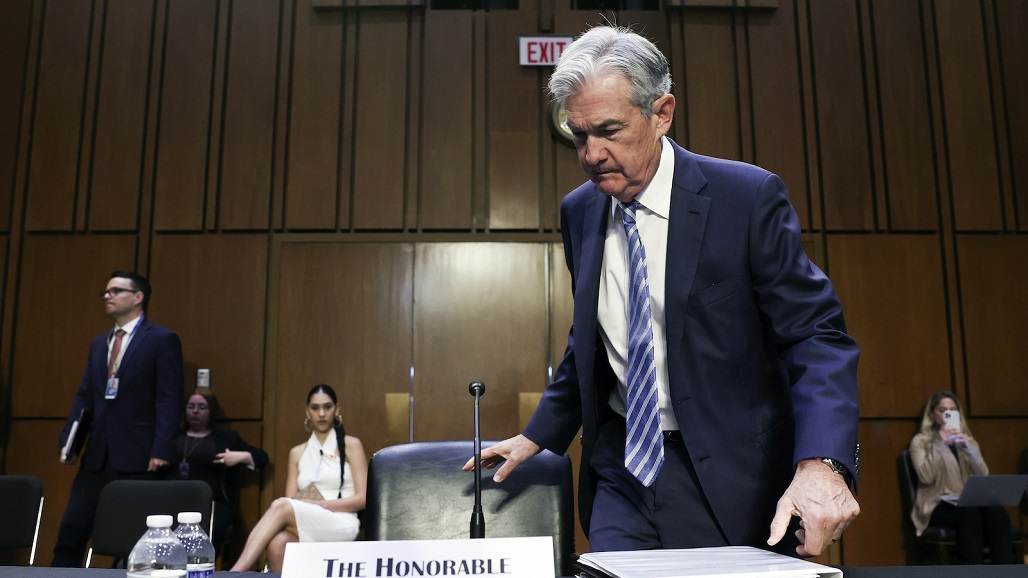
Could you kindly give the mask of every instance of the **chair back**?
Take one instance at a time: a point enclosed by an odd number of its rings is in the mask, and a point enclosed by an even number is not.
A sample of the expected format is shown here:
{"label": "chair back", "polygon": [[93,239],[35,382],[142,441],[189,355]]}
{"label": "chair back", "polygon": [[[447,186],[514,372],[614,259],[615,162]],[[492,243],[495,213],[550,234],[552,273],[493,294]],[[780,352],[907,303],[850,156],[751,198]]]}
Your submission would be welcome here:
{"label": "chair back", "polygon": [[0,526],[0,550],[12,550],[30,548],[29,565],[33,566],[43,505],[42,484],[38,477],[25,475],[0,475],[0,501],[4,518]]}
{"label": "chair back", "polygon": [[[385,448],[374,454],[370,462],[368,478],[367,503],[364,516],[366,540],[412,540],[469,538],[475,488],[473,472],[465,472],[460,468],[475,454],[472,441],[441,441],[404,444]],[[482,500],[486,537],[552,536],[554,542],[555,574],[572,575],[571,563],[574,552],[574,513],[571,459],[544,451],[517,467],[504,482],[497,484],[492,479],[493,471],[483,469],[481,478]],[[486,447],[496,442],[483,442],[481,446]]]}
{"label": "chair back", "polygon": [[190,511],[200,512],[202,516],[201,524],[209,535],[212,524],[213,512],[212,490],[206,482],[195,480],[116,480],[106,485],[100,494],[94,523],[92,543],[86,564],[88,568],[93,553],[121,558],[126,558],[136,543],[147,529],[146,521],[147,515],[164,514],[176,517],[179,512]]}
{"label": "chair back", "polygon": [[900,522],[903,529],[903,536],[908,565],[914,565],[919,563],[921,558],[915,529],[911,516],[916,499],[917,478],[909,454],[909,449],[904,448],[897,458],[897,466],[900,500],[902,509]]}
{"label": "chair back", "polygon": [[897,460],[897,469],[899,477],[901,504],[905,513],[905,517],[909,519],[911,513],[916,500],[917,476],[910,458],[909,449],[903,449]]}
{"label": "chair back", "polygon": [[[1018,463],[1018,473],[1023,474],[1028,474],[1028,447],[1020,455]],[[1020,511],[1022,516],[1028,516],[1028,493],[1027,491],[1023,497],[1022,495],[1022,500],[1020,504]]]}

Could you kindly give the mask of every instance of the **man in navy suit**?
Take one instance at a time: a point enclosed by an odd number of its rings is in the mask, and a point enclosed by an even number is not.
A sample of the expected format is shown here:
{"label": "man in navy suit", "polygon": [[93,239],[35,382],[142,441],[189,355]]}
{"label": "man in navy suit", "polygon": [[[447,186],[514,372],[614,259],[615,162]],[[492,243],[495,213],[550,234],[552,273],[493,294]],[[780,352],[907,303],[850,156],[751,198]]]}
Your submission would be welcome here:
{"label": "man in navy suit", "polygon": [[[838,538],[860,511],[847,482],[855,483],[857,463],[857,343],[846,334],[841,307],[827,277],[808,260],[802,248],[799,223],[780,178],[755,166],[692,154],[666,138],[676,105],[667,60],[651,42],[627,29],[606,26],[590,29],[564,51],[548,85],[555,102],[565,107],[579,159],[590,180],[569,194],[562,203],[562,236],[574,294],[574,318],[565,357],[524,432],[482,451],[483,466],[500,467],[493,479],[503,481],[517,465],[545,448],[563,454],[581,427],[582,450],[579,490],[580,515],[593,551],[752,545],[805,556],[817,555]],[[652,396],[649,427],[628,428],[629,398]],[[648,296],[632,299],[639,269],[648,277]],[[639,475],[635,447],[645,447],[655,457]],[[635,431],[649,431],[647,445],[634,446]],[[644,317],[635,314],[643,301],[649,305]]]}
{"label": "man in navy suit", "polygon": [[173,441],[179,426],[183,404],[183,371],[180,339],[173,331],[148,322],[145,317],[152,287],[145,278],[133,272],[114,271],[102,295],[106,313],[114,319],[116,327],[92,340],[84,375],[60,440],[62,463],[74,463],[74,449],[67,455],[63,454],[73,421],[82,419],[75,440],[80,441],[88,437],[58,534],[52,566],[80,567],[92,529],[100,492],[107,483],[120,479],[155,479],[155,473],[169,462],[174,454]]}

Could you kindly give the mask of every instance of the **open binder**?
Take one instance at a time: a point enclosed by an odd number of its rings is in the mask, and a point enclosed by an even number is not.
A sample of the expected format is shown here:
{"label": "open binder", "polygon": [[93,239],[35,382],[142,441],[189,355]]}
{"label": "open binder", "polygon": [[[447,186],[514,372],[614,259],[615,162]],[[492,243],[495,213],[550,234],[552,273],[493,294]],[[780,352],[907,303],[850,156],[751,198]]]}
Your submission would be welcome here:
{"label": "open binder", "polygon": [[740,546],[685,549],[652,550],[629,552],[606,552],[592,553],[581,555],[575,565],[582,578],[748,578],[764,577],[787,578],[843,578],[842,570],[752,547]]}

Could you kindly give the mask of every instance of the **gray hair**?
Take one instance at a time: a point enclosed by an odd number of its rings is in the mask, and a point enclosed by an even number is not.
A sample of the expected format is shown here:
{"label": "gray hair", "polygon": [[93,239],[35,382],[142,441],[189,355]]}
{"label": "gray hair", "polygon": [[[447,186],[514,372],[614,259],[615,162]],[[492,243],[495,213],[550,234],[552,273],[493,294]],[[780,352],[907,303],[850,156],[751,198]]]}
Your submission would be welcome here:
{"label": "gray hair", "polygon": [[564,50],[548,83],[548,89],[555,103],[564,106],[568,98],[576,95],[583,86],[593,79],[608,74],[620,74],[632,85],[632,93],[629,97],[631,103],[642,111],[645,118],[651,117],[653,101],[670,92],[672,83],[667,59],[653,43],[626,27],[610,26],[596,26],[585,32]]}

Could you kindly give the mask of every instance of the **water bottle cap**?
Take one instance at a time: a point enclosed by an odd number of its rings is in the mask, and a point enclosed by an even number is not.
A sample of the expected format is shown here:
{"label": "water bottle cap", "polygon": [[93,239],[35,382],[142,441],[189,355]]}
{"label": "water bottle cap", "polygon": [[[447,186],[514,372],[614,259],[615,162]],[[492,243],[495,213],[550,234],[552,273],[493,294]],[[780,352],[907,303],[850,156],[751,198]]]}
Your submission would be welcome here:
{"label": "water bottle cap", "polygon": [[183,524],[197,524],[201,522],[202,517],[201,513],[197,512],[180,512],[177,517],[178,523]]}
{"label": "water bottle cap", "polygon": [[150,528],[170,528],[173,520],[171,515],[149,515],[146,519],[147,526]]}

